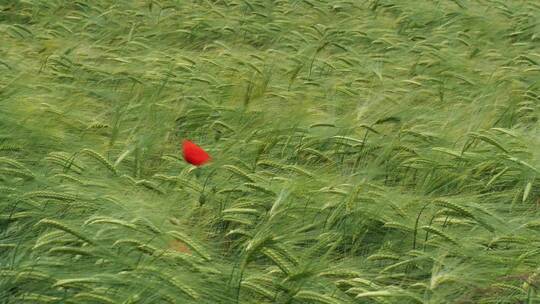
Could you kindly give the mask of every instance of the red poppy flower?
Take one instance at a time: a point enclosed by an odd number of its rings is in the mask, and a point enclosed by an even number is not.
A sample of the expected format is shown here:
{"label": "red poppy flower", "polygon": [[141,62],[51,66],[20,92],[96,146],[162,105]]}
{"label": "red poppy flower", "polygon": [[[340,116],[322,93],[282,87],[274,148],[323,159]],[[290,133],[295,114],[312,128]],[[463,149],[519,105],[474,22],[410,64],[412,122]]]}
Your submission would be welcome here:
{"label": "red poppy flower", "polygon": [[188,140],[183,140],[182,147],[183,145],[183,157],[185,161],[196,166],[200,166],[208,162],[211,158],[208,153],[203,150],[203,149],[192,142]]}

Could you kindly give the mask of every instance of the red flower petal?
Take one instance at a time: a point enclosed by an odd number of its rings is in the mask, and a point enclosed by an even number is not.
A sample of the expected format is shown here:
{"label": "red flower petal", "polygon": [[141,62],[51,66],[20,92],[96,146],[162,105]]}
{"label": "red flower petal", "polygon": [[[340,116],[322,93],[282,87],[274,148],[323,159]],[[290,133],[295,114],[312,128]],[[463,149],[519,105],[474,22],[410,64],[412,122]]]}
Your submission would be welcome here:
{"label": "red flower petal", "polygon": [[185,161],[196,166],[200,166],[208,162],[211,158],[208,153],[207,153],[201,148],[192,142],[188,140],[183,140],[182,147],[183,145],[183,157]]}

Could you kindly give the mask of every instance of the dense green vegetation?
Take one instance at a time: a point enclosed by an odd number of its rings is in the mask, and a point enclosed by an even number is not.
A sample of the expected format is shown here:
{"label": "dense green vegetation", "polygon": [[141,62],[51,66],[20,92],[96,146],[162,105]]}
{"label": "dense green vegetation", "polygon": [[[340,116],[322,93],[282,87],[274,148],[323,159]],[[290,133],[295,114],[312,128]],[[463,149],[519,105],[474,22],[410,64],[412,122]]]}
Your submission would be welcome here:
{"label": "dense green vegetation", "polygon": [[[540,303],[540,101],[540,5],[537,1],[466,0],[276,0],[1,0],[0,9],[0,303],[224,303],[324,303]],[[181,141],[189,137],[213,156],[212,164],[196,168],[182,161]]]}

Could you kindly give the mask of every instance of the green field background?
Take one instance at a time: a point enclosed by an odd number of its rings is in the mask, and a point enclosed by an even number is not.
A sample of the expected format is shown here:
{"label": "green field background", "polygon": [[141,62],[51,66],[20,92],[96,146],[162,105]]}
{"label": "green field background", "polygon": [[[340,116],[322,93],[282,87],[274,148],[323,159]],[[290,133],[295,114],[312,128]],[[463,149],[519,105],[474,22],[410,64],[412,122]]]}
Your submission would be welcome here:
{"label": "green field background", "polygon": [[[301,0],[0,0],[0,303],[145,303],[256,304],[425,303],[540,303],[540,2],[531,0]],[[196,168],[182,160],[181,141],[187,137],[212,155],[212,163]]]}

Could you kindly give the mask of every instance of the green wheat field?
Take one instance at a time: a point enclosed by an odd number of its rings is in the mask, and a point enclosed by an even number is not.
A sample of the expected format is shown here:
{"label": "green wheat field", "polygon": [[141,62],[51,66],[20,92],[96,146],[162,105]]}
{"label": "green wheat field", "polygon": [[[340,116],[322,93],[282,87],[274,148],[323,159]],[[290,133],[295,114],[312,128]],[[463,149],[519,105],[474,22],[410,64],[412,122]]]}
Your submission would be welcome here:
{"label": "green wheat field", "polygon": [[[0,303],[152,304],[169,303],[223,304],[458,303],[540,303],[540,2],[531,0],[0,0]],[[183,160],[181,143],[189,138],[210,153],[212,162],[196,168]]]}

